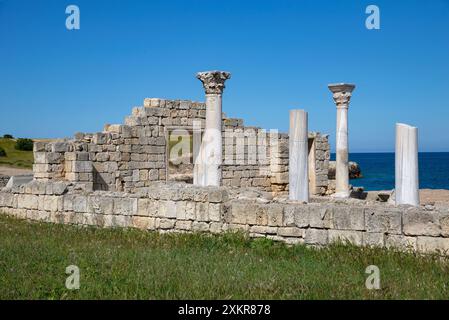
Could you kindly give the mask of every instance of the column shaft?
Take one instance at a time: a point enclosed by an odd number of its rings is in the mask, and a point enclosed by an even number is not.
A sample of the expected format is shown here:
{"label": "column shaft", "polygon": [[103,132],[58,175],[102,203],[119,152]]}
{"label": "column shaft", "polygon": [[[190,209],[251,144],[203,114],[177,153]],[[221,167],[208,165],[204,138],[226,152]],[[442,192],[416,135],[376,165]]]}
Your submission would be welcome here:
{"label": "column shaft", "polygon": [[395,162],[395,190],[396,204],[409,204],[415,206],[419,206],[419,184],[418,161],[418,128],[407,125],[398,123],[396,126],[396,139]]}
{"label": "column shaft", "polygon": [[350,194],[349,185],[348,148],[348,112],[349,104],[355,85],[346,83],[338,83],[336,84],[330,84],[329,88],[333,94],[333,98],[337,108],[336,144],[336,192],[333,197],[347,198]]}
{"label": "column shaft", "polygon": [[220,186],[221,182],[222,147],[222,99],[221,94],[206,94],[206,125],[202,143],[205,149],[205,176],[204,183],[208,186]]}
{"label": "column shaft", "polygon": [[290,117],[289,148],[289,199],[292,200],[309,202],[309,187],[308,164],[308,115],[306,111],[302,110],[290,110]]}
{"label": "column shaft", "polygon": [[337,107],[337,118],[336,141],[336,196],[346,197],[349,196],[349,177],[348,154],[348,107]]}
{"label": "column shaft", "polygon": [[206,95],[206,114],[205,129],[194,168],[194,184],[204,186],[220,186],[222,178],[221,170],[222,160],[222,94],[225,87],[225,81],[231,77],[230,73],[222,71],[207,71],[198,73],[197,77],[203,84]]}

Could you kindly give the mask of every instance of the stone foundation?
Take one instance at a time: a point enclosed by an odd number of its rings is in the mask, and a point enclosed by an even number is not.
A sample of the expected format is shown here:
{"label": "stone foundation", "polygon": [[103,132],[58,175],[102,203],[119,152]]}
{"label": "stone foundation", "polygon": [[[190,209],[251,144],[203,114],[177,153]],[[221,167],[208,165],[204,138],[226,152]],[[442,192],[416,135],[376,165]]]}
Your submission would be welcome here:
{"label": "stone foundation", "polygon": [[260,191],[255,190],[223,187],[196,187],[186,184],[174,184],[158,183],[131,193],[103,191],[88,192],[77,190],[78,186],[68,182],[45,182],[36,180],[27,184],[0,192],[0,212],[25,219],[57,223],[87,225],[103,227],[128,227],[165,232],[203,232],[218,233],[237,230],[245,232],[252,237],[264,237],[292,244],[299,243],[322,246],[338,240],[348,241],[361,246],[365,245],[406,249],[422,252],[444,252],[449,249],[449,207],[424,207],[396,206],[373,201],[345,200],[333,200],[321,197],[315,198],[308,204],[295,203],[281,198],[274,200]]}
{"label": "stone foundation", "polygon": [[10,178],[9,176],[0,175],[0,189],[4,187],[5,187],[8,182]]}

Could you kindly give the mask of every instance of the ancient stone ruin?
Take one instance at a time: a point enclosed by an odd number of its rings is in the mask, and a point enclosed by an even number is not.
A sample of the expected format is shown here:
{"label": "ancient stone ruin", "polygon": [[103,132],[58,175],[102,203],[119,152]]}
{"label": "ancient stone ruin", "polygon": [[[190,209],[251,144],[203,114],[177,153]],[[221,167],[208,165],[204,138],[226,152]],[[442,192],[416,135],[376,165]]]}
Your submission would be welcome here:
{"label": "ancient stone ruin", "polygon": [[308,114],[303,110],[291,110],[289,134],[244,125],[243,119],[229,118],[222,111],[222,96],[226,81],[231,75],[220,70],[197,74],[206,92],[205,103],[199,102],[153,98],[145,99],[142,107],[135,107],[122,124],[107,124],[101,133],[76,133],[74,139],[49,142],[36,142],[34,148],[33,181],[11,180],[0,193],[0,211],[17,217],[48,222],[115,227],[132,227],[163,232],[205,232],[218,233],[237,230],[245,232],[254,237],[265,237],[293,244],[325,245],[336,240],[348,241],[360,245],[372,245],[416,250],[424,252],[449,250],[449,208],[438,206],[420,206],[418,194],[417,129],[399,123],[397,131],[396,184],[395,198],[371,197],[364,198],[349,185],[348,132],[348,108],[354,85],[338,84],[329,86],[337,109],[336,160],[334,172],[335,182],[329,180],[330,147],[327,135],[308,131]]}

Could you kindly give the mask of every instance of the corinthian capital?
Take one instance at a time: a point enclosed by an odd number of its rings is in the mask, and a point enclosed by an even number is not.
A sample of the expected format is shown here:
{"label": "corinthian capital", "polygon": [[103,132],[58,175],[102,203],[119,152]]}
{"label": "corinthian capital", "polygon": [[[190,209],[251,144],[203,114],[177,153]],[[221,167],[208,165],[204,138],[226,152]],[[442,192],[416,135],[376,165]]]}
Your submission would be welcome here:
{"label": "corinthian capital", "polygon": [[328,86],[331,91],[333,94],[333,98],[337,108],[341,107],[346,108],[350,105],[349,104],[355,85],[351,84],[341,83],[339,84],[331,84]]}
{"label": "corinthian capital", "polygon": [[201,81],[202,81],[206,94],[222,94],[225,86],[224,84],[226,80],[231,78],[231,74],[229,72],[219,71],[207,71],[205,72],[201,72],[197,73],[196,77]]}

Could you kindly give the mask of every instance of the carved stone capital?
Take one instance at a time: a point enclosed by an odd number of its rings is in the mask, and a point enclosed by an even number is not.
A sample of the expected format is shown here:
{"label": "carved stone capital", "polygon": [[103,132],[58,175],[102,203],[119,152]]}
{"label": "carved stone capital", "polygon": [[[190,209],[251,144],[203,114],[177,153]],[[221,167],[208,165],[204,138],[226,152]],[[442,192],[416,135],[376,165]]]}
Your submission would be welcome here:
{"label": "carved stone capital", "polygon": [[331,91],[333,94],[333,98],[337,108],[348,108],[352,93],[355,87],[355,85],[351,84],[339,83],[341,84],[331,84],[328,86]]}
{"label": "carved stone capital", "polygon": [[231,74],[229,72],[219,71],[208,71],[202,72],[197,73],[196,77],[201,81],[202,81],[206,94],[222,94],[225,87],[225,81],[231,78]]}

